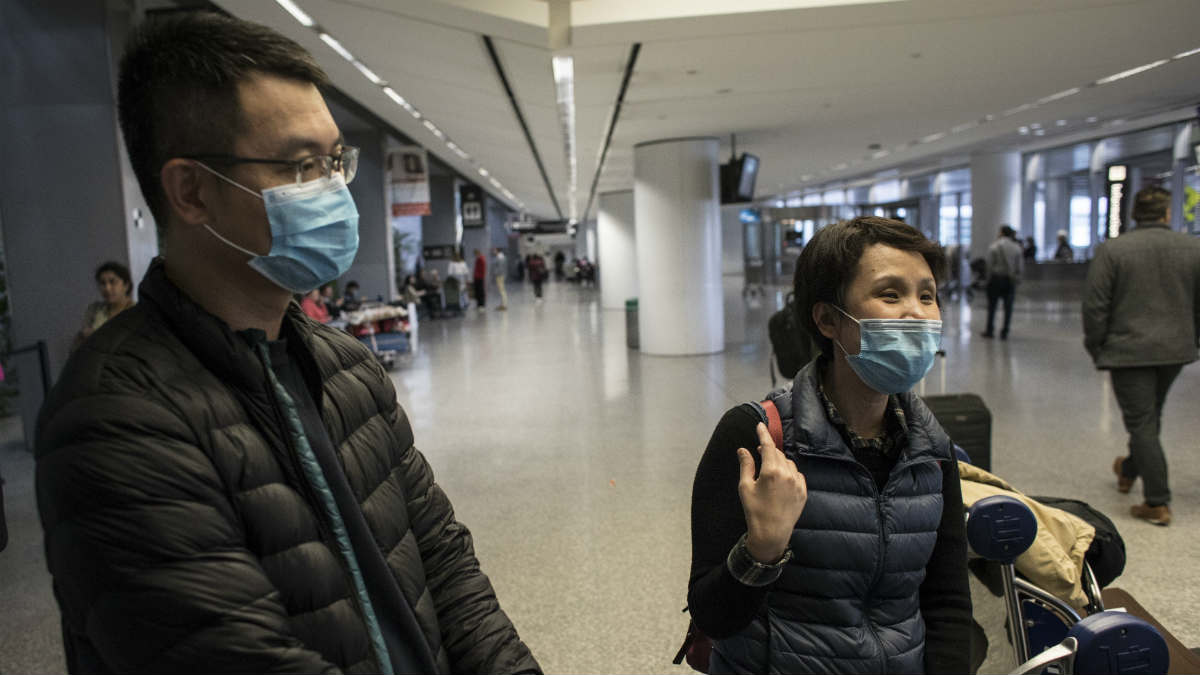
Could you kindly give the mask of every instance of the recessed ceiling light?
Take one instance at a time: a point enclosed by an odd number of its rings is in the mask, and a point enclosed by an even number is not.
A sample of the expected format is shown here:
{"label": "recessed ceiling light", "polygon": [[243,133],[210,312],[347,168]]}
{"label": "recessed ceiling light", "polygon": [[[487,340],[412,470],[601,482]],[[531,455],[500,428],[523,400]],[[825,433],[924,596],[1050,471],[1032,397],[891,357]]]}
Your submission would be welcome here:
{"label": "recessed ceiling light", "polygon": [[910,52],[910,57],[914,59],[918,59],[922,57],[922,53],[920,52],[912,52],[911,54]]}
{"label": "recessed ceiling light", "polygon": [[690,76],[695,75],[698,73],[698,69],[689,69],[685,71],[686,74]]}
{"label": "recessed ceiling light", "polygon": [[727,94],[732,92],[732,88],[723,88],[716,90],[717,95],[718,94]]}
{"label": "recessed ceiling light", "polygon": [[878,143],[872,143],[868,145],[868,150],[873,151],[877,151],[881,149],[882,145]]}
{"label": "recessed ceiling light", "polygon": [[306,13],[290,0],[276,0],[277,3],[303,25],[310,28],[315,25],[315,21]]}
{"label": "recessed ceiling light", "polygon": [[1056,120],[1056,126],[1062,127],[1067,125],[1067,120],[1063,119],[1058,119],[1060,120]]}
{"label": "recessed ceiling light", "polygon": [[1045,131],[1044,129],[1037,129],[1033,132],[1035,136],[1044,136],[1046,132]]}
{"label": "recessed ceiling light", "polygon": [[1162,59],[1108,76],[1095,81],[1094,85],[1102,85],[1117,81],[1152,69],[1163,65],[1169,62],[1169,59]]}
{"label": "recessed ceiling light", "polygon": [[1200,48],[1194,49],[1179,53],[1172,57],[1172,59],[1177,60],[1189,57],[1200,53]]}
{"label": "recessed ceiling light", "polygon": [[341,56],[348,61],[355,61],[354,56],[337,40],[327,33],[319,33],[320,39]]}
{"label": "recessed ceiling light", "polygon": [[1088,116],[1085,121],[1090,124],[1090,123],[1094,123],[1098,121],[1100,119],[1096,116]]}
{"label": "recessed ceiling light", "polygon": [[1027,135],[1031,132],[1028,126],[1020,126],[1018,129],[1018,133],[1022,135]]}

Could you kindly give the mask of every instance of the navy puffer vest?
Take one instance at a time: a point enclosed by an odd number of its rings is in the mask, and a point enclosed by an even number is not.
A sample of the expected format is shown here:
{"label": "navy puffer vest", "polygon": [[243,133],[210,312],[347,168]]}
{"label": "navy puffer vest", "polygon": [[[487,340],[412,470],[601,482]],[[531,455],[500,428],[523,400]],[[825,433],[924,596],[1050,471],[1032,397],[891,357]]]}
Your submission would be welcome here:
{"label": "navy puffer vest", "polygon": [[807,478],[808,502],[789,542],[795,556],[772,588],[761,614],[736,636],[715,642],[710,672],[835,673],[918,673],[924,670],[925,625],[919,607],[919,589],[932,554],[943,509],[941,460],[951,460],[951,441],[919,398],[908,393],[898,396],[908,423],[908,442],[881,493],[830,422],[817,394],[817,366],[815,360],[798,373],[791,388],[771,393],[784,424],[784,452]]}

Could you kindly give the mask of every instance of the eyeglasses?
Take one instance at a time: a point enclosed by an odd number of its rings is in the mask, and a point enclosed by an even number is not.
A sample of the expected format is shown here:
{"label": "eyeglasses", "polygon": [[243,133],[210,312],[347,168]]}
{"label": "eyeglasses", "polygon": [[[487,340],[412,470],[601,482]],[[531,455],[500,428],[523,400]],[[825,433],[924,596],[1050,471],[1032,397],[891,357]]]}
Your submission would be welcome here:
{"label": "eyeglasses", "polygon": [[356,175],[360,149],[353,146],[343,146],[336,155],[313,155],[295,160],[289,160],[258,158],[250,158],[221,154],[198,154],[181,156],[186,159],[219,163],[230,165],[243,164],[267,164],[293,167],[297,184],[330,177],[334,173],[341,173],[346,184],[350,183]]}

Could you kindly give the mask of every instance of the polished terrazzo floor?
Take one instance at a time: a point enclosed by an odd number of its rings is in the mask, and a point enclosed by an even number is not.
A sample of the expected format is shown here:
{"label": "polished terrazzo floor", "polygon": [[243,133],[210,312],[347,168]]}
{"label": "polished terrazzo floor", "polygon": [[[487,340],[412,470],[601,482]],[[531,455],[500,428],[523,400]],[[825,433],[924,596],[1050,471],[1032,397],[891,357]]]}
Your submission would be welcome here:
{"label": "polished terrazzo floor", "polygon": [[[737,279],[726,280],[726,352],[697,357],[650,357],[625,349],[624,312],[600,310],[597,290],[549,283],[546,303],[534,306],[530,289],[510,284],[510,309],[421,324],[419,354],[393,371],[399,398],[413,422],[416,437],[462,520],[474,531],[477,552],[507,611],[547,672],[691,672],[670,663],[687,623],[683,608],[689,563],[689,505],[694,468],[713,426],[727,407],[762,396],[771,388],[765,322],[783,292],[744,302]],[[1028,287],[1019,298],[1011,340],[983,341],[980,309],[951,303],[946,312],[946,360],[924,383],[927,393],[970,391],[982,394],[994,414],[993,469],[1028,493],[1068,496],[1086,500],[1112,517],[1127,542],[1130,562],[1116,584],[1130,591],[1186,644],[1200,646],[1200,623],[1192,618],[1200,602],[1200,415],[1200,364],[1184,370],[1171,394],[1164,417],[1163,439],[1171,463],[1175,524],[1165,529],[1134,521],[1127,513],[1136,495],[1118,495],[1109,466],[1126,441],[1107,377],[1093,370],[1081,344],[1077,287]],[[41,539],[30,487],[32,464],[19,445],[20,424],[0,420],[0,458],[13,541],[0,558],[0,672],[62,672],[57,616],[41,554]]]}

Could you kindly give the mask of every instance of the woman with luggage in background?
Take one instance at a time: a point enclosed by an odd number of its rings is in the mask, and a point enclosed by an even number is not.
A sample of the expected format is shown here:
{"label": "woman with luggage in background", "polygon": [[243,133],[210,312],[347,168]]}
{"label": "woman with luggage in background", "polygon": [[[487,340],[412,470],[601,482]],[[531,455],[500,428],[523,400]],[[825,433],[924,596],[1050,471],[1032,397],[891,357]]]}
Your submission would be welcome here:
{"label": "woman with luggage in background", "polygon": [[821,354],[798,373],[792,388],[771,394],[782,425],[782,448],[771,439],[763,406],[748,404],[729,410],[718,424],[697,470],[692,501],[692,565],[688,602],[696,627],[714,640],[709,672],[967,673],[971,613],[963,507],[952,443],[911,388],[928,372],[940,343],[941,325],[936,286],[945,266],[941,249],[908,224],[882,218],[862,217],[818,231],[798,260],[794,285],[799,321],[820,345]]}

